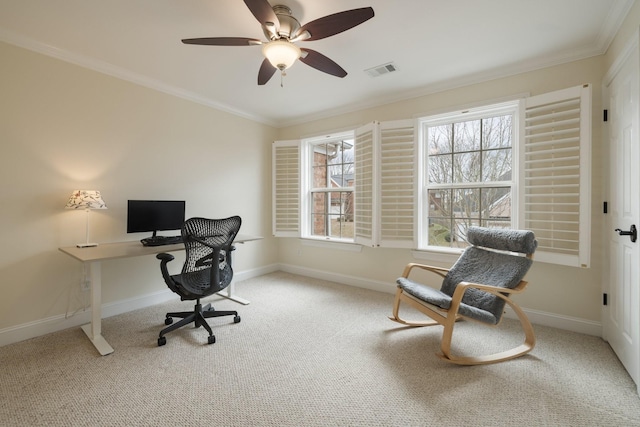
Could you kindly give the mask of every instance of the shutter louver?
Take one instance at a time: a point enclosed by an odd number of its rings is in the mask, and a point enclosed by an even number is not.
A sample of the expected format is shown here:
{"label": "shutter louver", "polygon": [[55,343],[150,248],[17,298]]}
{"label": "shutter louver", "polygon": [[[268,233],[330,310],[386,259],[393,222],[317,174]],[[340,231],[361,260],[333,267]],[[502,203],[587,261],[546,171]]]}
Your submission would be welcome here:
{"label": "shutter louver", "polygon": [[298,141],[275,141],[273,147],[273,192],[274,196],[273,205],[273,235],[279,237],[298,237],[300,234],[300,149]]}
{"label": "shutter louver", "polygon": [[375,180],[374,133],[377,126],[373,123],[356,130],[355,143],[355,242],[367,246],[374,246],[377,244],[374,234],[374,226],[375,220],[374,216],[375,198],[374,184]]}
{"label": "shutter louver", "polygon": [[415,149],[415,137],[414,122],[409,120],[390,122],[384,122],[380,124],[380,151],[379,155],[380,167],[380,246],[400,248],[413,248],[415,232],[415,162],[416,158]]}
{"label": "shutter louver", "polygon": [[567,265],[587,267],[589,263],[590,239],[590,181],[588,172],[590,167],[590,87],[580,86],[527,99],[524,123],[523,168],[523,226],[535,233],[538,245],[535,259]]}

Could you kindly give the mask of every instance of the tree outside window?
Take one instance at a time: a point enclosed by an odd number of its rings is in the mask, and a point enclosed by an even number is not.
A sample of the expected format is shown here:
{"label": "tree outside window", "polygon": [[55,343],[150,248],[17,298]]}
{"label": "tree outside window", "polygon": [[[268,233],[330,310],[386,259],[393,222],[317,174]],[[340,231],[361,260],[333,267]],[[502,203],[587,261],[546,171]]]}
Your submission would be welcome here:
{"label": "tree outside window", "polygon": [[455,121],[433,125],[425,124],[425,142],[427,151],[426,180],[428,211],[428,245],[433,246],[457,248],[466,246],[466,231],[469,226],[500,227],[511,227],[512,144],[513,136],[513,113],[462,121]]}

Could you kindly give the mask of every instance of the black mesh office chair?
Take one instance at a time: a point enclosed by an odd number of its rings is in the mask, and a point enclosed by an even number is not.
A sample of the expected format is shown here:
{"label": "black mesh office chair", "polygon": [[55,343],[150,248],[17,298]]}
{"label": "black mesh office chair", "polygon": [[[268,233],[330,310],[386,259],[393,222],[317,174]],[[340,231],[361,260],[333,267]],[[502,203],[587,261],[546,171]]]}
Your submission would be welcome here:
{"label": "black mesh office chair", "polygon": [[[205,318],[228,316],[234,316],[234,323],[240,322],[240,317],[236,311],[217,311],[209,304],[202,308],[200,299],[221,291],[229,285],[233,276],[231,253],[235,248],[231,245],[241,226],[241,219],[238,215],[224,219],[193,218],[186,220],[182,228],[182,236],[186,251],[186,259],[180,274],[170,275],[166,265],[175,258],[171,254],[165,253],[158,254],[157,258],[161,260],[160,268],[164,279],[168,287],[180,296],[182,300],[197,300],[193,311],[183,312],[172,312],[166,314],[165,324],[169,326],[160,332],[158,340],[159,347],[166,344],[165,334],[190,323],[195,323],[195,327],[203,326],[209,333],[208,344],[216,342],[211,328]],[[178,317],[183,319],[174,324],[173,317]]]}

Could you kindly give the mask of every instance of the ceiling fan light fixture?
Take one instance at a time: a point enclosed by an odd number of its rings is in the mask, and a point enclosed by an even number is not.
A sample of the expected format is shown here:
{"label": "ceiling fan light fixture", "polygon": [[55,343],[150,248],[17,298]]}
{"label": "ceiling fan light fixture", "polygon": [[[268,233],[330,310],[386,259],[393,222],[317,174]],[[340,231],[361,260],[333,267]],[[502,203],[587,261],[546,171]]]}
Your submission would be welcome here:
{"label": "ceiling fan light fixture", "polygon": [[292,66],[302,53],[299,47],[289,41],[283,40],[274,40],[263,45],[262,52],[264,55],[274,67],[282,71]]}

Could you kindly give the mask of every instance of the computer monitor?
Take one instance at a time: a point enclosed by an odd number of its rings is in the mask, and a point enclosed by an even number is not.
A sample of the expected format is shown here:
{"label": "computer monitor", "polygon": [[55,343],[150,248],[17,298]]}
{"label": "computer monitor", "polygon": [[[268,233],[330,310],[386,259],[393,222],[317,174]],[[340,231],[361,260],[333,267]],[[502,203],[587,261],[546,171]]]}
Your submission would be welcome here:
{"label": "computer monitor", "polygon": [[156,231],[175,230],[180,230],[185,222],[185,201],[145,200],[128,200],[127,221],[127,233],[148,232],[152,232],[152,238],[156,238]]}

